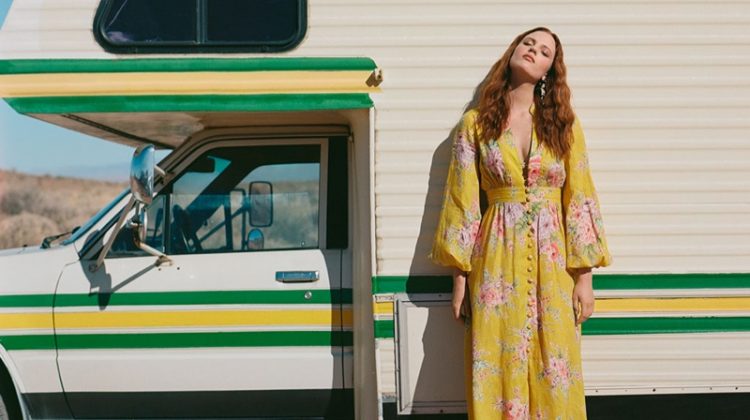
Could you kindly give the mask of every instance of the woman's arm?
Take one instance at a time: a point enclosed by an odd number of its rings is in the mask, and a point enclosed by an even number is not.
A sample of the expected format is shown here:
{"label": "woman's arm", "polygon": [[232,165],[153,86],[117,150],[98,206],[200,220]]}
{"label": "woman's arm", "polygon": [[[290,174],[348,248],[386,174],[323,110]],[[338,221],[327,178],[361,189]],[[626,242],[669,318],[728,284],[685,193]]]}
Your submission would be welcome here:
{"label": "woman's arm", "polygon": [[465,308],[464,309],[467,279],[467,273],[455,267],[453,274],[452,308],[454,319],[461,321],[462,315],[468,314],[469,308]]}
{"label": "woman's arm", "polygon": [[580,269],[574,269],[571,275],[575,281],[575,285],[573,291],[573,307],[575,315],[576,324],[580,324],[586,321],[593,314],[595,305],[595,300],[592,283],[592,272],[591,268],[582,268]]}

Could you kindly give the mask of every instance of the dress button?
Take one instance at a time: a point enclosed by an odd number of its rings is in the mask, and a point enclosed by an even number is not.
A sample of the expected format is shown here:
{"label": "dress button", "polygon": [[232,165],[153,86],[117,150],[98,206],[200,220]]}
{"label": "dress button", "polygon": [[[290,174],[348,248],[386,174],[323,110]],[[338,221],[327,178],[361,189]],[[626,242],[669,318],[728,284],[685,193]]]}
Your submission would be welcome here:
{"label": "dress button", "polygon": [[533,278],[529,277],[531,278],[527,278],[529,279],[527,280],[529,284],[533,284]]}
{"label": "dress button", "polygon": [[527,267],[527,272],[529,272],[529,273],[533,271],[533,268],[531,267]]}
{"label": "dress button", "polygon": [[531,261],[533,260],[533,256],[532,255],[528,255],[527,258],[527,260]]}

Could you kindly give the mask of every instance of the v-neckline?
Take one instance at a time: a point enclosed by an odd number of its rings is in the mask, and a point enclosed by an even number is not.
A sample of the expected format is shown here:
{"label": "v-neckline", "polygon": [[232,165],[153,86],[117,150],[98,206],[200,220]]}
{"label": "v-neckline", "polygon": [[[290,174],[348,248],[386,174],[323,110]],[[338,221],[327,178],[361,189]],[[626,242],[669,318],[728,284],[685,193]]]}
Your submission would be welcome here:
{"label": "v-neckline", "polygon": [[515,155],[521,165],[522,171],[524,171],[528,166],[534,147],[534,134],[533,127],[530,134],[529,147],[527,154],[524,158],[523,153],[519,148],[515,141],[515,136],[510,128],[506,129],[506,133],[510,136],[510,141],[511,145],[515,152]]}

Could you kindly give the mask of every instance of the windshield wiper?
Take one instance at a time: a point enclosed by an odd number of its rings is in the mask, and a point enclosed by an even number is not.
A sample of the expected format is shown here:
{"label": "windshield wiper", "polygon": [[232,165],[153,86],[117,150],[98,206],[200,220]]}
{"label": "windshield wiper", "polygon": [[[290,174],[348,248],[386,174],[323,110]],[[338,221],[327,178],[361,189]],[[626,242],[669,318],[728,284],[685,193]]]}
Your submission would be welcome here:
{"label": "windshield wiper", "polygon": [[48,236],[43,239],[41,246],[42,249],[45,249],[50,248],[51,244],[55,241],[61,238],[74,233],[78,230],[80,226],[78,226],[71,230],[71,231],[55,235]]}

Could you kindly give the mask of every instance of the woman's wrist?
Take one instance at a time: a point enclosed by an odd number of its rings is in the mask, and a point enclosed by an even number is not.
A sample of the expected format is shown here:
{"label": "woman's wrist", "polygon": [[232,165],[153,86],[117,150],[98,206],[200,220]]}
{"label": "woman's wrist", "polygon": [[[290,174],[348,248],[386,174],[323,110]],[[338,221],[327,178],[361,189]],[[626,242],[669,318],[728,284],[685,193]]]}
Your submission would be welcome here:
{"label": "woman's wrist", "polygon": [[575,268],[570,270],[572,276],[576,284],[582,283],[587,284],[585,283],[591,284],[593,276],[591,268]]}

